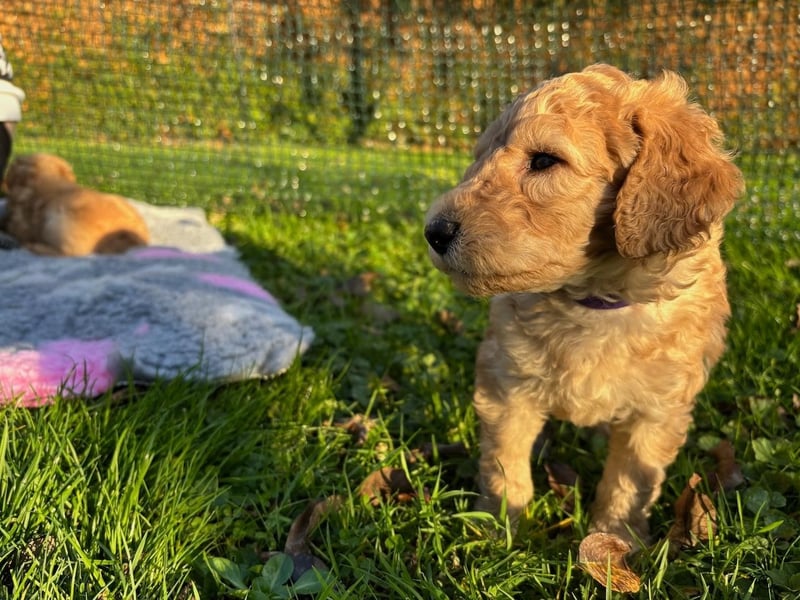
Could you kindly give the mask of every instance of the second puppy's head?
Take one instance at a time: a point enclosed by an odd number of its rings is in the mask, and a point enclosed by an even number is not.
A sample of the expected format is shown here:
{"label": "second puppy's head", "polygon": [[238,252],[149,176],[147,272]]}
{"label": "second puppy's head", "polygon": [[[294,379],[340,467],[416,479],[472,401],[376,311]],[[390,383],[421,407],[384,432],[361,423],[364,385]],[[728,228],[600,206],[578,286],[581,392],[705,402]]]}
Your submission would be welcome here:
{"label": "second puppy's head", "polygon": [[5,183],[10,194],[21,188],[34,188],[40,185],[50,185],[57,182],[64,182],[75,183],[76,177],[70,164],[59,156],[45,153],[37,153],[20,156],[14,159],[8,169],[5,179]]}

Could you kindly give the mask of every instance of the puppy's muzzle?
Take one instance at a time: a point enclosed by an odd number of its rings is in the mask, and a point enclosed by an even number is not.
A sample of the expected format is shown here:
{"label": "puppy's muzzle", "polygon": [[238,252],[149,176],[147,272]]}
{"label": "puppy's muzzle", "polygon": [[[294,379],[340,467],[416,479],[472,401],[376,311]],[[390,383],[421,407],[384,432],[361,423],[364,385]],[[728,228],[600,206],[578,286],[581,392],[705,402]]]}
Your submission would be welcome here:
{"label": "puppy's muzzle", "polygon": [[460,223],[440,217],[433,219],[425,228],[424,235],[433,250],[438,254],[443,256],[456,238],[460,229]]}

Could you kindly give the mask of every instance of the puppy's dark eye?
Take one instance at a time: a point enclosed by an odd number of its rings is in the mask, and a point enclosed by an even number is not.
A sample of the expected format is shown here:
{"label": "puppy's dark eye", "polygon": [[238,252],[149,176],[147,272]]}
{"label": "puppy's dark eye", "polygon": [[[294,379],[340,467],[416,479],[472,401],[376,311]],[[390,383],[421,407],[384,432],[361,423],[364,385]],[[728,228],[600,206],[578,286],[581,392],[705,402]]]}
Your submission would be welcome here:
{"label": "puppy's dark eye", "polygon": [[543,171],[555,165],[560,162],[560,158],[544,152],[538,152],[533,154],[530,160],[529,167],[530,171]]}

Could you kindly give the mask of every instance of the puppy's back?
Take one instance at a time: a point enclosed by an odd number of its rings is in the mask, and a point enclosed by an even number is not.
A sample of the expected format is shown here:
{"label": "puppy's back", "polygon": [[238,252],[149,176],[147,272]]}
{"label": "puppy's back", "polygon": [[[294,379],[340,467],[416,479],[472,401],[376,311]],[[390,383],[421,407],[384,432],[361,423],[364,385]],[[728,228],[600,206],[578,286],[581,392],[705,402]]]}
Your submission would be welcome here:
{"label": "puppy's back", "polygon": [[123,197],[82,187],[77,184],[71,166],[60,157],[46,154],[33,154],[19,157],[11,164],[6,181],[8,189],[8,214],[4,225],[7,232],[16,238],[23,246],[36,253],[56,255],[84,255],[94,253],[122,253],[133,247],[149,243],[149,231],[140,214]]}
{"label": "puppy's back", "polygon": [[123,253],[133,247],[149,244],[150,236],[148,228],[138,211],[122,197],[83,188],[76,188],[63,201],[60,206],[51,208],[59,213],[57,218],[53,219],[44,233],[47,243],[60,249],[60,253],[65,255],[106,254]]}

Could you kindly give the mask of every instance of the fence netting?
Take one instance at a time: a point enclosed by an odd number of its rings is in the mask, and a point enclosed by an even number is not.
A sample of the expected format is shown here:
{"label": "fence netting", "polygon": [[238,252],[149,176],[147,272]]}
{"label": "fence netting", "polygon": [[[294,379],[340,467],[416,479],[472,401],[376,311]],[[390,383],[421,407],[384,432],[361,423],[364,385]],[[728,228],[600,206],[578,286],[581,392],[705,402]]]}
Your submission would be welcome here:
{"label": "fence netting", "polygon": [[[787,181],[786,172],[798,174],[797,150],[800,139],[800,10],[798,3],[769,0],[574,1],[468,0],[321,0],[274,2],[251,0],[1,0],[0,36],[15,71],[15,83],[28,94],[17,144],[27,150],[54,148],[95,168],[97,180],[122,190],[139,176],[143,164],[160,165],[161,188],[151,188],[152,201],[186,203],[195,200],[185,190],[186,181],[209,182],[246,192],[247,182],[227,180],[230,161],[250,163],[255,176],[262,165],[271,164],[289,175],[313,158],[314,148],[334,148],[339,165],[368,173],[375,161],[390,162],[393,150],[412,153],[422,166],[443,167],[442,186],[453,182],[479,132],[517,95],[544,79],[597,62],[609,62],[639,76],[651,77],[664,68],[677,70],[688,80],[697,99],[718,118],[750,179]],[[288,175],[273,191],[288,196],[299,193]],[[416,193],[430,197],[438,190],[417,189]]]}

